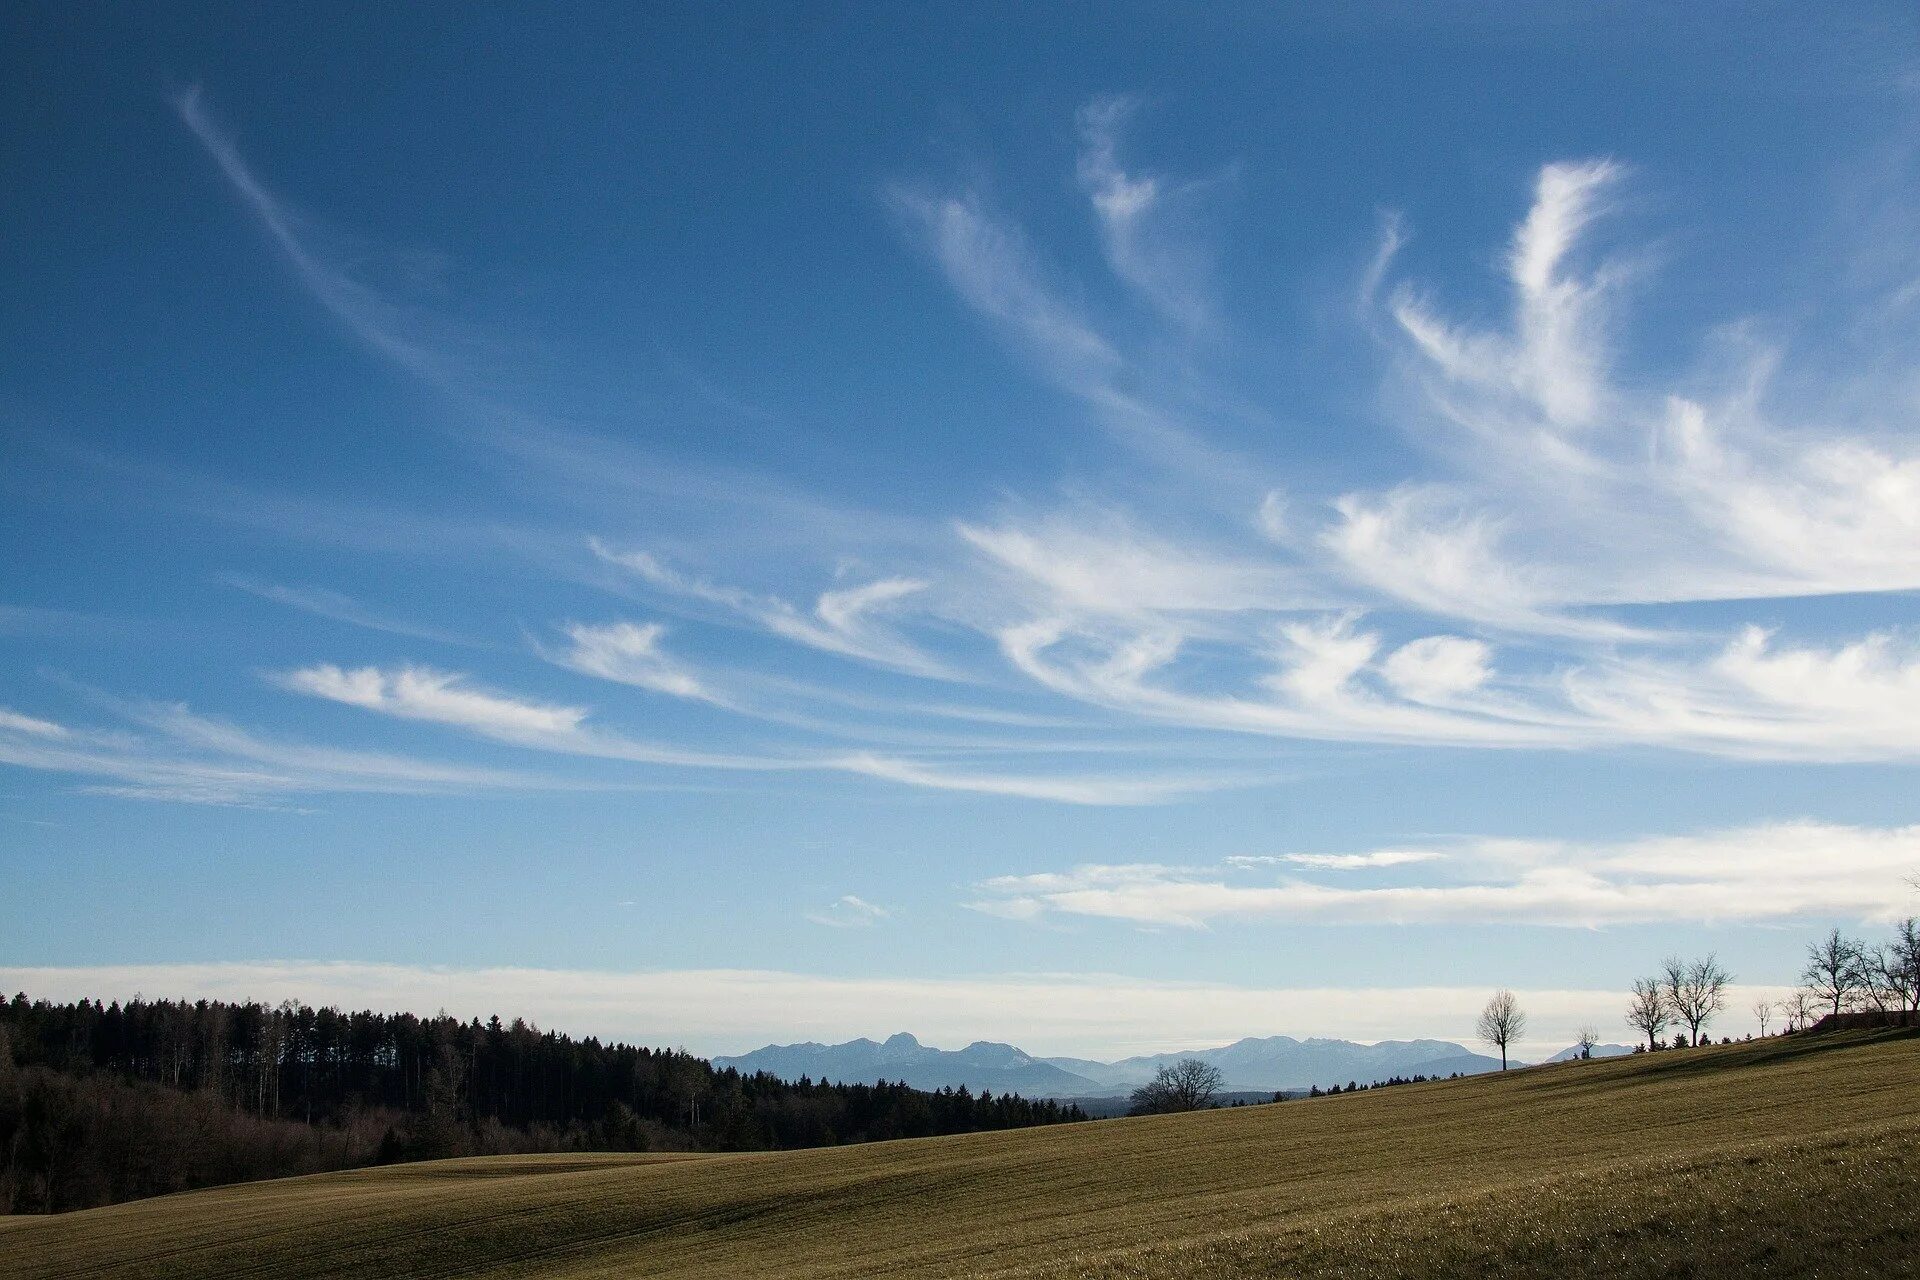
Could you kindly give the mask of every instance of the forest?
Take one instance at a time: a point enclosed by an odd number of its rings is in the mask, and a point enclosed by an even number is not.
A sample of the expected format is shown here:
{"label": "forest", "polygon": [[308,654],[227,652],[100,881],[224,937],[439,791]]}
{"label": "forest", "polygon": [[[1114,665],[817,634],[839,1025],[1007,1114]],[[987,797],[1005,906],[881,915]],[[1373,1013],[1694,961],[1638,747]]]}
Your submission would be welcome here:
{"label": "forest", "polygon": [[52,1003],[19,996],[0,1002],[0,1212],[58,1212],[230,1182],[447,1156],[561,1151],[770,1150],[1006,1129],[1085,1119],[1077,1107],[958,1089],[928,1092],[888,1083],[845,1085],[719,1070],[686,1052],[572,1038],[516,1019],[510,1023],[253,1003],[151,1001]]}

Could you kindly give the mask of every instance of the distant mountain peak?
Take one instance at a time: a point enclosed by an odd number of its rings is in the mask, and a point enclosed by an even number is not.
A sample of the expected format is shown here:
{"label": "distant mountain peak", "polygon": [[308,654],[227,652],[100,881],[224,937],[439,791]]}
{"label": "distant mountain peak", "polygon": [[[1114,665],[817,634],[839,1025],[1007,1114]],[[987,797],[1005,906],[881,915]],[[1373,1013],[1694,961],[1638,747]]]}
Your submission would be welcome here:
{"label": "distant mountain peak", "polygon": [[1013,1045],[979,1040],[961,1050],[944,1050],[924,1045],[912,1034],[899,1031],[882,1043],[862,1038],[838,1045],[768,1046],[743,1056],[714,1058],[715,1066],[748,1072],[763,1071],[792,1080],[804,1075],[815,1079],[848,1083],[903,1081],[915,1088],[934,1089],[964,1086],[975,1092],[1018,1093],[1030,1097],[1093,1096],[1101,1091],[1098,1082],[1053,1064],[1035,1059]]}

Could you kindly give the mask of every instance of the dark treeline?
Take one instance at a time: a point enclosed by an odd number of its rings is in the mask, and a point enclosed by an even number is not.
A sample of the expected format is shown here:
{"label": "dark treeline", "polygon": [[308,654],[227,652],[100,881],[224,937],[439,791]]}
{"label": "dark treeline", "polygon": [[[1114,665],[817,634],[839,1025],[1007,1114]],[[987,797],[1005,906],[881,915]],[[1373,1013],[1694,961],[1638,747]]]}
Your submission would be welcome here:
{"label": "dark treeline", "polygon": [[0,1004],[0,1212],[63,1211],[201,1186],[409,1159],[538,1151],[767,1150],[1012,1128],[1082,1119],[1079,1108],[958,1089],[927,1092],[897,1084],[839,1085],[720,1070],[689,1054],[570,1037],[525,1024],[255,1004],[161,1001],[50,1003],[19,996]]}
{"label": "dark treeline", "polygon": [[[1317,1085],[1311,1087],[1306,1096],[1316,1098],[1370,1090],[1408,1084],[1426,1083],[1443,1079],[1461,1079],[1461,1073],[1455,1072],[1445,1077],[1416,1074],[1409,1076],[1394,1076],[1364,1084],[1350,1080],[1344,1088],[1337,1084],[1323,1090]],[[1284,1101],[1287,1097],[1283,1094],[1275,1094],[1275,1101]]]}

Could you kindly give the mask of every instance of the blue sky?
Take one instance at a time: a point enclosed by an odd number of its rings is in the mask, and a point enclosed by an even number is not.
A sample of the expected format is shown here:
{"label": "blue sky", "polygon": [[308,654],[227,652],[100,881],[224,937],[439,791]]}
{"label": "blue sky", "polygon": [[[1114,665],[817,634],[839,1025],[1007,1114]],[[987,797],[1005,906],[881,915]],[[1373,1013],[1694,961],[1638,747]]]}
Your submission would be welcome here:
{"label": "blue sky", "polygon": [[1549,1051],[1587,1020],[1622,1039],[1617,993],[1669,951],[1717,951],[1755,996],[1793,980],[1803,940],[1831,923],[1869,932],[1913,906],[1920,743],[1917,134],[1920,18],[1891,4],[1817,16],[1757,5],[1702,19],[1642,6],[1347,8],[1337,15],[980,6],[945,16],[873,6],[290,13],[184,6],[138,13],[32,8],[7,14],[0,451],[0,983],[55,995],[197,992],[525,1013],[568,1028],[730,1052],[769,1040],[913,1031],[936,1043],[989,1035],[1050,1052],[1123,1052],[1260,1033],[1465,1036],[1487,988],[1520,988]]}

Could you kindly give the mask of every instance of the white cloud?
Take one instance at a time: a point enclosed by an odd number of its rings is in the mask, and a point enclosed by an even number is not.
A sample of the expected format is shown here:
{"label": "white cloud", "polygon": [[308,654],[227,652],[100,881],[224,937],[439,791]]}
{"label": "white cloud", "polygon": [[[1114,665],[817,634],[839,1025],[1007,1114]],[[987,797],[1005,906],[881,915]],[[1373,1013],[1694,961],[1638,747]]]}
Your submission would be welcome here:
{"label": "white cloud", "polygon": [[1510,523],[1490,511],[1462,503],[1458,494],[1430,486],[1404,486],[1380,495],[1347,494],[1333,504],[1340,519],[1322,530],[1321,543],[1356,582],[1439,616],[1462,618],[1516,632],[1595,639],[1629,639],[1641,634],[1605,619],[1567,616],[1555,607],[1577,602],[1577,594],[1556,581],[1547,567],[1517,562],[1503,551]]}
{"label": "white cloud", "polygon": [[1236,612],[1297,607],[1312,598],[1283,566],[1252,556],[1237,556],[1157,538],[1111,513],[1082,514],[1077,518],[1060,517],[1023,526],[960,524],[957,530],[966,543],[1015,576],[1043,610],[1082,614],[1203,613]]}
{"label": "white cloud", "polygon": [[1113,635],[1074,631],[1064,619],[1045,619],[1008,628],[999,634],[1003,650],[1016,667],[1052,690],[1103,706],[1187,726],[1297,738],[1496,747],[1580,745],[1586,739],[1577,718],[1565,710],[1527,700],[1506,689],[1456,690],[1453,707],[1437,707],[1386,695],[1384,682],[1377,682],[1380,636],[1357,629],[1355,616],[1344,613],[1282,624],[1269,638],[1268,668],[1248,693],[1200,693],[1177,688],[1167,676],[1183,645],[1181,633],[1160,627]]}
{"label": "white cloud", "polygon": [[982,793],[1094,806],[1124,806],[1156,804],[1198,792],[1231,785],[1234,780],[1203,777],[1112,776],[1062,776],[1043,774],[990,773],[934,765],[926,762],[863,752],[834,757],[831,766],[862,775],[938,790]]}
{"label": "white cloud", "polygon": [[1409,865],[1443,860],[1447,856],[1435,850],[1412,850],[1400,849],[1354,854],[1328,854],[1238,855],[1224,859],[1225,865],[1244,869],[1262,866],[1291,865],[1323,870],[1362,870]]}
{"label": "white cloud", "polygon": [[1399,324],[1434,364],[1453,380],[1512,395],[1535,408],[1544,424],[1555,429],[1592,426],[1606,404],[1602,304],[1614,278],[1609,271],[1583,278],[1565,271],[1566,260],[1591,222],[1601,212],[1604,194],[1620,175],[1619,167],[1607,161],[1547,164],[1539,173],[1532,209],[1515,234],[1507,265],[1514,292],[1513,331],[1509,336],[1474,332],[1448,325],[1410,290],[1399,291],[1392,303]]}
{"label": "white cloud", "polygon": [[[1920,827],[1868,828],[1805,821],[1754,826],[1687,836],[1655,836],[1607,843],[1467,841],[1446,850],[1443,865],[1455,875],[1422,883],[1352,887],[1293,877],[1268,886],[1229,882],[1216,870],[1147,864],[1082,866],[1068,872],[994,878],[981,883],[977,910],[1033,921],[1052,915],[1092,917],[1147,926],[1202,928],[1216,921],[1257,920],[1331,924],[1517,924],[1582,927],[1652,923],[1772,922],[1840,917],[1868,920],[1890,918],[1906,909],[1906,878],[1920,868]],[[1316,870],[1346,870],[1440,862],[1440,851],[1381,850],[1367,855],[1288,855],[1286,862]],[[1256,861],[1241,857],[1228,863],[1244,870]]]}
{"label": "white cloud", "polygon": [[666,628],[658,623],[617,622],[598,626],[571,623],[562,628],[574,645],[553,657],[555,661],[577,672],[682,698],[712,701],[717,699],[697,675],[662,651],[660,643]]}
{"label": "white cloud", "polygon": [[63,738],[69,736],[66,728],[56,723],[27,716],[0,706],[0,731],[22,734],[45,738]]}
{"label": "white cloud", "polygon": [[1457,475],[1448,487],[1419,484],[1341,499],[1342,520],[1323,535],[1328,549],[1361,581],[1425,610],[1543,634],[1582,635],[1564,624],[1565,610],[1581,606],[1908,590],[1920,587],[1920,453],[1911,436],[1912,402],[1901,377],[1862,389],[1831,369],[1800,383],[1785,426],[1768,404],[1787,350],[1756,341],[1745,323],[1729,326],[1716,346],[1732,352],[1731,377],[1711,366],[1663,385],[1612,379],[1606,334],[1623,270],[1615,263],[1581,274],[1568,267],[1621,171],[1609,162],[1543,167],[1533,208],[1516,232],[1507,268],[1516,299],[1511,333],[1475,332],[1448,325],[1409,287],[1396,292],[1391,309],[1423,365],[1441,376],[1424,387],[1441,427],[1420,423],[1414,437]]}
{"label": "white cloud", "polygon": [[1776,646],[1772,632],[1750,626],[1710,660],[1697,664],[1622,661],[1573,671],[1565,678],[1569,701],[1613,737],[1736,756],[1834,761],[1910,759],[1920,754],[1920,645],[1900,634],[1876,633],[1829,648]]}
{"label": "white cloud", "polygon": [[566,737],[576,734],[588,713],[582,708],[536,703],[472,688],[458,675],[410,665],[389,671],[371,667],[346,670],[328,663],[286,673],[279,682],[291,690],[404,718],[454,725],[512,741]]}
{"label": "white cloud", "polygon": [[852,894],[843,895],[825,908],[806,912],[804,917],[810,922],[831,928],[868,928],[888,919],[891,913],[887,909]]}
{"label": "white cloud", "polygon": [[1398,692],[1417,703],[1441,703],[1483,687],[1491,676],[1489,647],[1481,641],[1454,636],[1437,635],[1419,638],[1396,649],[1381,665],[1383,677]]}

